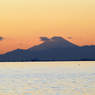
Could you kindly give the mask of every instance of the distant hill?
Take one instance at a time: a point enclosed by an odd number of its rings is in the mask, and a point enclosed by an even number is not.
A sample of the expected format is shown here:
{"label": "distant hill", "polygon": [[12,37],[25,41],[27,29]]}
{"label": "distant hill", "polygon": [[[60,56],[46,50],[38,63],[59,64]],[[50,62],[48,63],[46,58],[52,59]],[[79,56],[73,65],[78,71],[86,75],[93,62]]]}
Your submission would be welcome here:
{"label": "distant hill", "polygon": [[39,45],[35,46],[32,47],[27,50],[38,51],[47,50],[47,49],[59,47],[79,47],[77,45],[73,44],[61,37],[53,37],[48,41],[46,41]]}
{"label": "distant hill", "polygon": [[36,60],[41,61],[47,61],[51,60],[58,61],[67,61],[82,60],[95,60],[95,46],[85,46],[81,47],[59,47],[47,49],[48,50],[37,51],[23,50],[19,49],[9,52],[5,54],[0,55],[0,59],[1,63],[3,61],[23,61],[21,60],[26,61],[31,61],[35,60],[38,61]]}

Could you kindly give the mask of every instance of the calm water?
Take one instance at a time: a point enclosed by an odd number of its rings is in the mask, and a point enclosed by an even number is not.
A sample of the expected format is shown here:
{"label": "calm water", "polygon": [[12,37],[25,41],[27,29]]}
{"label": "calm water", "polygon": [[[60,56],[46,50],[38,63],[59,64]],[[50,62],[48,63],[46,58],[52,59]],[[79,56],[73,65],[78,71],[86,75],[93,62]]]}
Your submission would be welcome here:
{"label": "calm water", "polygon": [[4,63],[0,63],[0,95],[95,95],[95,62],[6,62]]}

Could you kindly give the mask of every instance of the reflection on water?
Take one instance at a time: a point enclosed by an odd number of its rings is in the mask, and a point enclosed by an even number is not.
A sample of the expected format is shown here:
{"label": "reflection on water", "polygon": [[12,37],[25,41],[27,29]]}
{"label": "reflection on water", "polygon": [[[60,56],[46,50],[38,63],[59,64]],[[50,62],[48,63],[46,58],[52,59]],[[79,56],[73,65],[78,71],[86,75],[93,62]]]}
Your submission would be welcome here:
{"label": "reflection on water", "polygon": [[95,62],[8,62],[10,63],[4,62],[6,63],[0,63],[0,95],[95,95]]}

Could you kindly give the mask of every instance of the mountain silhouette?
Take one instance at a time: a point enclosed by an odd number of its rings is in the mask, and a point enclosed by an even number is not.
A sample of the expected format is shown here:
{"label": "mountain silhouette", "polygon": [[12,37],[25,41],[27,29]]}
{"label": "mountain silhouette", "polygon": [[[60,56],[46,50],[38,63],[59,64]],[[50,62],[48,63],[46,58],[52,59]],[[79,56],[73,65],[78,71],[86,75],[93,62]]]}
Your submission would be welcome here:
{"label": "mountain silhouette", "polygon": [[50,60],[54,61],[52,60],[59,61],[73,61],[78,60],[76,61],[85,60],[95,60],[95,47],[94,45],[88,46],[87,45],[85,46],[80,47],[74,44],[73,44],[61,37],[55,37],[51,38],[49,41],[45,41],[41,44],[37,46],[35,46],[31,48],[26,50],[18,49],[8,52],[4,54],[1,54],[0,57],[0,62],[11,61],[34,61],[32,60],[39,61],[52,61]]}
{"label": "mountain silhouette", "polygon": [[32,47],[27,50],[37,51],[46,50],[47,49],[59,47],[79,47],[77,45],[73,44],[61,37],[53,37],[48,41],[46,41],[39,45],[35,46]]}

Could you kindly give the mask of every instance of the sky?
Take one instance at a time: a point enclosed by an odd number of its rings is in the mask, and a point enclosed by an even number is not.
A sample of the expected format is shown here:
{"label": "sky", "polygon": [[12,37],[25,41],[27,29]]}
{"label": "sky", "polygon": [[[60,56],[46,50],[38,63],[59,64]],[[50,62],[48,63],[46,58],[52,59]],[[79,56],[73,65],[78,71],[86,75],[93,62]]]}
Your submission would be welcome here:
{"label": "sky", "polygon": [[54,36],[60,36],[69,41],[79,46],[88,45],[95,45],[95,0],[0,0],[0,54],[3,54],[10,51],[14,50],[18,48],[23,49],[27,49],[35,45],[42,43],[39,38],[42,37],[52,38]]}

